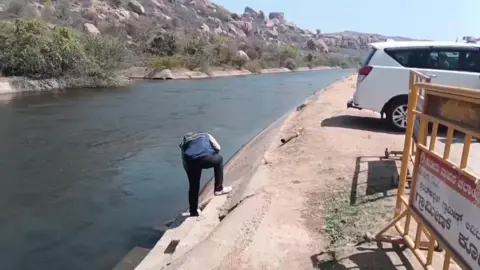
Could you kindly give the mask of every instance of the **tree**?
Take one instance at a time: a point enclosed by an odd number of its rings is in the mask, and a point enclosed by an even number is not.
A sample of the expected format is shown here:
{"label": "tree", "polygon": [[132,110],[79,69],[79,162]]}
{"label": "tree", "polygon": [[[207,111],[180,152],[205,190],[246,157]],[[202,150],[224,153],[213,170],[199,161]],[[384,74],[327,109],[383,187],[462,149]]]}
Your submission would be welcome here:
{"label": "tree", "polygon": [[160,35],[153,38],[147,45],[146,51],[149,53],[160,56],[173,56],[178,50],[178,45],[175,36],[172,34],[165,33],[165,34]]}

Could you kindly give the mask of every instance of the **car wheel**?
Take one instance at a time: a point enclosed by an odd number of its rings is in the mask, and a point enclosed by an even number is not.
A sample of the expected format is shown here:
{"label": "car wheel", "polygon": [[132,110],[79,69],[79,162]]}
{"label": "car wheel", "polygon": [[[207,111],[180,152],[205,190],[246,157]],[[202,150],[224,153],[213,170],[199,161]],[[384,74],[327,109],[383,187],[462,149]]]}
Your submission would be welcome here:
{"label": "car wheel", "polygon": [[389,128],[394,131],[401,132],[405,132],[407,126],[408,104],[408,98],[399,98],[390,103],[386,111],[386,118]]}

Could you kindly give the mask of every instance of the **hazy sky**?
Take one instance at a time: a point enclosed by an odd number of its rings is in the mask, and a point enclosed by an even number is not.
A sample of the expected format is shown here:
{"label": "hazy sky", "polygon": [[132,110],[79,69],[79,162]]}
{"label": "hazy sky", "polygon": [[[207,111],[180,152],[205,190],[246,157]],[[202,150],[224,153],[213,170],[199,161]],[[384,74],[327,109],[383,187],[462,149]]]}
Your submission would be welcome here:
{"label": "hazy sky", "polygon": [[436,40],[454,40],[458,36],[460,40],[462,36],[470,35],[475,36],[480,35],[480,0],[371,0],[270,0],[212,0],[212,2],[224,5],[228,9],[233,12],[243,12],[245,6],[263,10],[268,17],[268,12],[275,11],[284,12],[286,19],[295,23],[300,27],[312,30],[320,29],[324,32],[337,32],[347,30],[388,35],[406,36],[416,38],[424,38]]}

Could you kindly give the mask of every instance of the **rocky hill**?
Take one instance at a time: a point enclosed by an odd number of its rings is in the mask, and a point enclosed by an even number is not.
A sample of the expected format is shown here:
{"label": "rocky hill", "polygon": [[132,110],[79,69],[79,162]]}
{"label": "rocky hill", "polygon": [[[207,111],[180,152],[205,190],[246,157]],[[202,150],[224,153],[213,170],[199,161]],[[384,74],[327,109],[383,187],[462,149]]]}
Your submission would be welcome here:
{"label": "rocky hill", "polygon": [[232,13],[220,5],[213,3],[208,0],[135,0],[130,1],[116,0],[78,0],[74,1],[64,0],[4,0],[0,7],[0,15],[3,19],[19,17],[34,18],[44,18],[56,23],[80,28],[93,34],[109,34],[122,35],[132,43],[137,42],[136,38],[141,33],[143,38],[161,31],[181,31],[187,33],[199,32],[228,37],[241,40],[252,39],[270,44],[292,44],[306,51],[312,51],[322,53],[342,53],[352,55],[358,55],[366,50],[369,43],[385,40],[389,38],[397,40],[407,40],[402,37],[388,37],[375,34],[367,34],[349,31],[338,33],[324,33],[319,29],[314,32],[300,28],[288,20],[284,12],[278,11],[266,12],[246,7],[243,14]]}
{"label": "rocky hill", "polygon": [[[313,32],[299,27],[281,11],[266,12],[246,7],[242,14],[232,13],[222,6],[206,0],[0,0],[0,76],[13,77],[24,77],[35,80],[60,79],[65,87],[90,87],[116,85],[117,78],[126,76],[156,78],[156,74],[174,70],[179,74],[201,73],[211,76],[216,72],[227,71],[261,73],[269,69],[296,70],[302,67],[309,69],[328,66],[343,67],[357,67],[368,50],[368,44],[389,39],[404,40],[408,38],[385,36],[347,31],[336,33],[324,33],[319,29]],[[172,78],[176,76],[162,75],[158,78]],[[134,70],[135,75],[122,71]],[[198,75],[184,75],[192,78]]]}

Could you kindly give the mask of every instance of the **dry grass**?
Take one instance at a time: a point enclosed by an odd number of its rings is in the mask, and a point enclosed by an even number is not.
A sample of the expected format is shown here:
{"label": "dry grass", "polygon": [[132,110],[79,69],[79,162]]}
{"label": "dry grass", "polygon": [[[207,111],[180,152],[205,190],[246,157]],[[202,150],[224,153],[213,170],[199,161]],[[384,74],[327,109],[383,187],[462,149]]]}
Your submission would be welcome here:
{"label": "dry grass", "polygon": [[366,185],[362,185],[357,190],[357,196],[361,195],[355,204],[351,204],[351,189],[347,188],[335,191],[326,199],[325,206],[325,218],[326,226],[325,230],[330,243],[330,248],[334,248],[358,243],[362,241],[366,232],[371,232],[381,224],[387,223],[393,215],[394,204],[395,202],[394,191],[388,191],[385,193],[376,193],[368,196],[366,190]]}
{"label": "dry grass", "polygon": [[328,191],[328,195],[325,201],[325,228],[331,249],[332,248],[354,244],[362,241],[366,232],[375,232],[379,227],[388,222],[393,215],[395,201],[398,172],[401,162],[397,159],[386,159],[378,157],[357,157],[353,177],[350,183],[346,182],[332,191]]}

